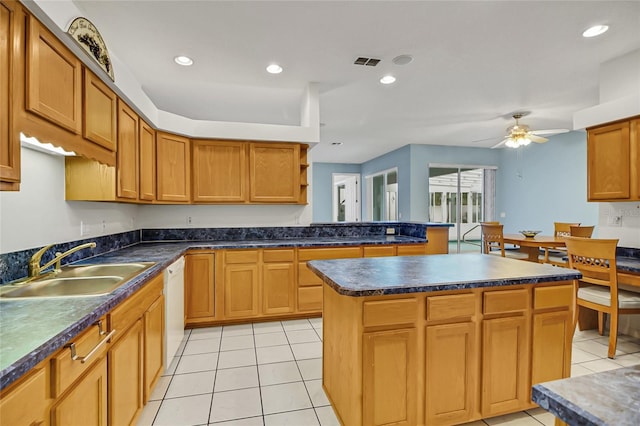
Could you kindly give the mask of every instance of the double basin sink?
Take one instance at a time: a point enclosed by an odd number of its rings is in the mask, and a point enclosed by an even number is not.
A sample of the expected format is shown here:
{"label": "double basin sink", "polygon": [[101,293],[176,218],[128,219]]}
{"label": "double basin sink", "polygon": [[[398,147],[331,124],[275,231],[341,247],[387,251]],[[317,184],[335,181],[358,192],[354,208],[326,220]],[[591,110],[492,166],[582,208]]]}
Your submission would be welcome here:
{"label": "double basin sink", "polygon": [[84,296],[97,296],[109,294],[123,284],[150,267],[156,262],[137,262],[134,263],[100,264],[63,267],[58,273],[46,274],[39,278],[13,285],[2,286],[1,298],[63,297]]}

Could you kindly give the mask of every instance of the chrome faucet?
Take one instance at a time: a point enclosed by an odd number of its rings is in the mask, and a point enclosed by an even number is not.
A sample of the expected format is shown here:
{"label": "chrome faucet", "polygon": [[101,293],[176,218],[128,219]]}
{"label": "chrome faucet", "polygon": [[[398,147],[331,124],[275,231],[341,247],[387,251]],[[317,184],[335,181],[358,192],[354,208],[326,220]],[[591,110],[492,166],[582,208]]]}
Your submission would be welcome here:
{"label": "chrome faucet", "polygon": [[54,272],[59,272],[61,268],[61,260],[66,257],[84,248],[96,248],[96,242],[90,242],[72,248],[64,253],[56,252],[53,259],[42,266],[40,265],[41,259],[45,252],[54,245],[47,245],[34,254],[29,261],[29,278],[40,276],[41,272],[55,263]]}

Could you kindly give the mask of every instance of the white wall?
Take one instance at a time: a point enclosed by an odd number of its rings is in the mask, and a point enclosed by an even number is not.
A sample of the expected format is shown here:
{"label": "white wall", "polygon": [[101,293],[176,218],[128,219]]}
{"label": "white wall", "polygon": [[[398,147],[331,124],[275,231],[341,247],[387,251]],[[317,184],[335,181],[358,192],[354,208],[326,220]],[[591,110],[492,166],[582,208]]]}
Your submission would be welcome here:
{"label": "white wall", "polygon": [[[640,202],[617,202],[613,203],[599,203],[599,211],[598,238],[615,238],[620,240],[618,245],[624,247],[640,248]],[[615,219],[619,217],[619,224]]]}
{"label": "white wall", "polygon": [[[21,188],[20,192],[0,192],[0,253],[4,253],[38,247],[48,244],[64,242],[139,229],[137,222],[138,206],[116,203],[76,202],[68,202],[64,200],[65,183],[64,176],[64,158],[24,148],[21,151],[21,163],[22,169]],[[87,234],[80,236],[80,221],[89,226]]]}

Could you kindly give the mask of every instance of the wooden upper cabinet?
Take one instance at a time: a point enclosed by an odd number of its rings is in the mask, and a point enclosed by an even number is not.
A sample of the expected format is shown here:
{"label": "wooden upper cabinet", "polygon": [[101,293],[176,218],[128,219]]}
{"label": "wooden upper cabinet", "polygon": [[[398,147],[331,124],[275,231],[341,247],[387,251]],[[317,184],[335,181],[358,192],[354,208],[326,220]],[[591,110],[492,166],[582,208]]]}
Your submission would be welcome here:
{"label": "wooden upper cabinet", "polygon": [[117,115],[117,96],[113,91],[88,69],[84,68],[83,103],[83,137],[111,151],[116,151],[117,147],[117,124],[116,119]]}
{"label": "wooden upper cabinet", "polygon": [[250,201],[254,202],[275,203],[298,203],[300,199],[300,145],[293,143],[250,143],[249,147]]}
{"label": "wooden upper cabinet", "polygon": [[20,177],[20,149],[19,132],[14,132],[13,123],[13,96],[17,86],[13,81],[18,79],[15,64],[22,59],[17,56],[21,54],[16,42],[18,35],[16,12],[19,8],[17,2],[1,2],[0,7],[0,190],[17,190]]}
{"label": "wooden upper cabinet", "polygon": [[630,131],[631,135],[631,170],[630,170],[632,181],[631,188],[632,186],[632,198],[636,200],[640,200],[640,118],[637,118],[631,121],[631,127]]}
{"label": "wooden upper cabinet", "polygon": [[157,200],[161,201],[176,202],[183,202],[185,203],[190,201],[190,143],[189,139],[179,136],[163,132],[157,132],[156,138],[157,194]]}
{"label": "wooden upper cabinet", "polygon": [[631,158],[631,128],[630,121],[624,121],[616,123],[589,129],[588,128],[587,149],[588,198],[589,201],[610,200],[631,200],[632,166],[637,175],[638,163],[637,155],[633,162]]}
{"label": "wooden upper cabinet", "polygon": [[82,93],[82,66],[78,58],[70,51],[34,17],[30,15],[28,27],[26,87],[27,92],[26,101],[26,109],[76,134],[80,134],[82,127],[81,111]]}
{"label": "wooden upper cabinet", "polygon": [[155,152],[156,148],[156,131],[143,120],[139,120],[139,200],[153,201],[156,197],[156,156]]}
{"label": "wooden upper cabinet", "polygon": [[245,142],[220,141],[194,140],[192,144],[193,198],[193,202],[218,202],[241,203],[245,202],[247,198],[247,158]]}
{"label": "wooden upper cabinet", "polygon": [[137,200],[138,196],[138,124],[139,120],[136,113],[122,101],[118,101],[118,144],[116,174],[116,192],[118,197]]}

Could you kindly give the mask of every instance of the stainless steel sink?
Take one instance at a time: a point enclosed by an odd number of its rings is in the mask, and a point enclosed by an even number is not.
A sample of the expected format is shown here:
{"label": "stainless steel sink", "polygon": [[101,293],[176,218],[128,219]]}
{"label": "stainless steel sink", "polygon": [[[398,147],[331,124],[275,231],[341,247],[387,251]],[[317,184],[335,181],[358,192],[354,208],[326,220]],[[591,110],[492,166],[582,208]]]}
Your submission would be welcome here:
{"label": "stainless steel sink", "polygon": [[152,262],[139,262],[137,263],[99,264],[63,267],[60,272],[53,274],[45,274],[40,278],[14,285],[1,286],[0,298],[68,297],[73,296],[97,296],[107,294],[156,263]]}
{"label": "stainless steel sink", "polygon": [[115,276],[126,277],[139,273],[151,266],[155,262],[139,262],[137,263],[105,264],[86,265],[76,266],[69,266],[62,269],[61,272],[56,275],[56,278],[77,277]]}

